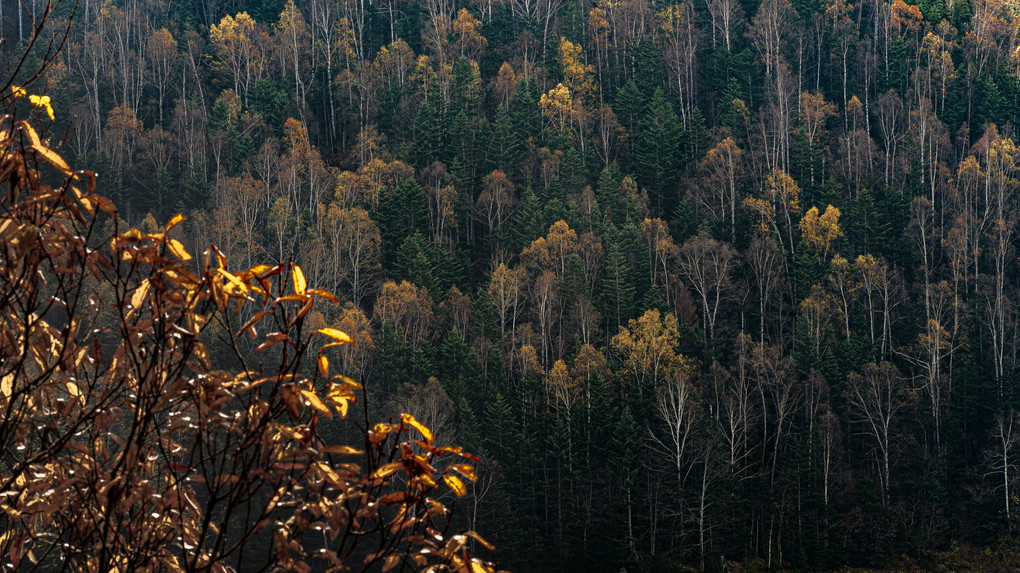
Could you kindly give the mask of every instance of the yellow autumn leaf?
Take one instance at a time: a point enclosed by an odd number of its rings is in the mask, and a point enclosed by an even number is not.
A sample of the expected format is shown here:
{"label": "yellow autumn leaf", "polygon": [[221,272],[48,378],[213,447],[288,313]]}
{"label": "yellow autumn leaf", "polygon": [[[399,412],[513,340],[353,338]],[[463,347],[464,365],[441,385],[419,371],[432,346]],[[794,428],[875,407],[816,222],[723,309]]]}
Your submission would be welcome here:
{"label": "yellow autumn leaf", "polygon": [[402,423],[412,427],[419,431],[425,440],[430,443],[433,441],[434,437],[431,430],[416,420],[412,414],[404,413],[400,415]]}
{"label": "yellow autumn leaf", "polygon": [[321,375],[324,378],[328,378],[329,364],[328,358],[324,355],[320,355],[317,360],[317,364]]}
{"label": "yellow autumn leaf", "polygon": [[145,278],[135,290],[131,297],[130,302],[132,308],[131,311],[138,309],[143,303],[150,287],[149,279]]}
{"label": "yellow autumn leaf", "polygon": [[457,476],[449,475],[443,476],[443,480],[446,484],[459,498],[466,494],[466,488],[462,481]]}
{"label": "yellow autumn leaf", "polygon": [[454,464],[449,467],[471,481],[477,481],[477,476],[474,472],[473,466],[466,464]]}
{"label": "yellow autumn leaf", "polygon": [[294,284],[294,292],[299,295],[304,295],[307,287],[307,282],[303,273],[303,272],[298,265],[294,264],[292,267],[292,276]]}
{"label": "yellow autumn leaf", "polygon": [[346,418],[349,408],[349,400],[345,399],[333,399],[332,402],[337,412],[341,417],[342,419]]}
{"label": "yellow autumn leaf", "polygon": [[337,329],[327,327],[316,330],[317,333],[323,334],[341,343],[353,344],[355,341],[347,333]]}
{"label": "yellow autumn leaf", "polygon": [[242,292],[246,292],[249,290],[246,284],[237,277],[229,272],[220,267],[217,267],[216,270],[223,276],[238,290]]}
{"label": "yellow autumn leaf", "polygon": [[0,394],[5,398],[10,398],[13,392],[14,373],[10,373],[3,377],[0,381]]}
{"label": "yellow autumn leaf", "polygon": [[333,384],[325,399],[334,406],[341,417],[345,418],[349,408],[349,402],[355,398],[354,394],[342,386]]}
{"label": "yellow autumn leaf", "polygon": [[182,243],[175,239],[171,238],[167,243],[168,247],[175,256],[181,260],[186,262],[192,259],[192,255],[185,249]]}
{"label": "yellow autumn leaf", "polygon": [[85,408],[86,402],[85,396],[82,393],[78,387],[74,382],[69,381],[65,383],[68,391],[71,396],[77,398],[81,406]]}
{"label": "yellow autumn leaf", "polygon": [[183,213],[179,213],[172,217],[171,220],[166,224],[165,230],[167,233],[176,226],[185,220]]}
{"label": "yellow autumn leaf", "polygon": [[306,390],[301,390],[301,394],[310,404],[312,408],[329,416],[331,415],[329,410],[326,406],[314,391]]}
{"label": "yellow autumn leaf", "polygon": [[335,446],[329,446],[322,449],[322,453],[342,455],[358,455],[363,453],[363,451],[346,445],[337,445]]}
{"label": "yellow autumn leaf", "polygon": [[259,264],[251,268],[248,272],[254,275],[258,275],[263,273],[276,267],[271,266],[263,264]]}
{"label": "yellow autumn leaf", "polygon": [[15,98],[19,98],[27,96],[27,90],[23,87],[11,84],[14,99]]}
{"label": "yellow autumn leaf", "polygon": [[69,165],[61,156],[49,148],[42,145],[34,146],[33,147],[34,152],[56,168],[63,174],[67,176],[72,176],[72,171]]}

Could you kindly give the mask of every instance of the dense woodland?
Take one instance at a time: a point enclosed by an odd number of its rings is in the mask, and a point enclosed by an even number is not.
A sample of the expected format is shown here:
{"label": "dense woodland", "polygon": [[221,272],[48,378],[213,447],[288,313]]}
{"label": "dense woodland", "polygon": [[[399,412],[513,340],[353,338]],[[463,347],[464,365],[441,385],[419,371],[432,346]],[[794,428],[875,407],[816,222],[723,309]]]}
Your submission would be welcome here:
{"label": "dense woodland", "polygon": [[[189,214],[182,239],[193,253],[213,243],[241,266],[274,259],[300,263],[310,283],[343,295],[342,304],[314,315],[316,323],[350,332],[358,344],[334,350],[334,362],[366,381],[370,408],[382,415],[406,410],[445,438],[481,455],[479,477],[456,507],[464,526],[480,530],[498,547],[502,565],[518,571],[718,569],[723,560],[762,567],[882,566],[897,555],[923,556],[955,544],[1008,548],[1020,511],[1017,355],[1020,350],[1020,153],[1012,124],[1020,111],[1020,6],[1004,0],[868,0],[516,0],[484,2],[365,0],[64,0],[46,33],[61,34],[60,19],[72,18],[67,44],[36,90],[51,97],[55,120],[34,112],[71,163],[98,172],[100,186],[132,224],[154,227],[178,212]],[[0,1],[0,34],[9,38],[2,61],[24,50],[43,0]],[[28,58],[41,58],[46,43],[36,43]]]}

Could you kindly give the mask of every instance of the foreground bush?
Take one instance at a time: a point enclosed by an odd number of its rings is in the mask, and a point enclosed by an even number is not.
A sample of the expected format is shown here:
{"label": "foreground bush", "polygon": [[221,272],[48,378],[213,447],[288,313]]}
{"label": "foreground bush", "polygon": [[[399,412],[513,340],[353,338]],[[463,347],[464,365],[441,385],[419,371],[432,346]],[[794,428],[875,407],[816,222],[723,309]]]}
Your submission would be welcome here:
{"label": "foreground bush", "polygon": [[[201,570],[217,571],[410,569],[492,571],[494,566],[469,556],[469,548],[487,544],[473,532],[451,532],[451,511],[435,498],[441,494],[464,495],[464,480],[476,477],[459,448],[435,447],[430,430],[405,413],[398,422],[370,424],[364,407],[357,444],[327,444],[316,427],[325,418],[346,418],[362,386],[332,370],[325,349],[355,342],[338,329],[311,329],[307,320],[316,303],[336,303],[332,294],[307,287],[301,268],[289,262],[238,270],[213,246],[195,260],[172,235],[181,215],[155,233],[125,228],[112,202],[95,193],[95,176],[74,170],[42,140],[31,124],[8,115],[0,118],[0,469],[0,554],[3,568],[82,571]],[[258,365],[248,364],[238,345],[244,337],[257,338]],[[231,372],[214,368],[228,359],[243,366]],[[211,356],[210,347],[233,356]]]}

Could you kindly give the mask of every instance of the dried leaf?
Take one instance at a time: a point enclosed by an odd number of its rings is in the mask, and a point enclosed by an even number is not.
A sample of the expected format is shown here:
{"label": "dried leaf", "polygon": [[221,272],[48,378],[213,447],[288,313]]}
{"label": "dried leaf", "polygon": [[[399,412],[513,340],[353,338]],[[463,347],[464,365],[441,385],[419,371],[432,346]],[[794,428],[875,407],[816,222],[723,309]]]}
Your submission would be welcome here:
{"label": "dried leaf", "polygon": [[398,554],[391,554],[385,558],[384,564],[382,570],[384,573],[397,566],[400,562],[404,555]]}
{"label": "dried leaf", "polygon": [[285,384],[281,390],[281,398],[291,415],[296,418],[300,416],[302,403],[299,392],[297,390],[292,384]]}
{"label": "dried leaf", "polygon": [[371,476],[373,478],[380,479],[385,478],[399,471],[403,468],[403,462],[391,462],[379,467]]}
{"label": "dried leaf", "polygon": [[257,334],[255,328],[254,329],[255,324],[268,314],[268,311],[261,311],[257,313],[250,319],[239,329],[239,333],[249,332],[250,335],[253,339]]}

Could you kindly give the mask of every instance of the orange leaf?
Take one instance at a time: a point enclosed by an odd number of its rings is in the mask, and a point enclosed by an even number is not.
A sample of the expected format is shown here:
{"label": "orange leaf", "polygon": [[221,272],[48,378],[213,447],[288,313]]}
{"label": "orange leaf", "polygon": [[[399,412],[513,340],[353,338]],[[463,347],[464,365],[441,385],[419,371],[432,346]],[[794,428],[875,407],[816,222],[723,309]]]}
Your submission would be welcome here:
{"label": "orange leaf", "polygon": [[411,414],[403,413],[401,416],[401,420],[403,424],[413,427],[420,432],[427,442],[433,441],[434,437],[432,432],[425,426],[416,420]]}
{"label": "orange leaf", "polygon": [[268,265],[263,264],[259,264],[251,268],[248,272],[254,275],[259,275],[269,270],[276,268]]}
{"label": "orange leaf", "polygon": [[256,331],[254,327],[256,323],[260,321],[264,316],[268,314],[268,311],[261,311],[257,313],[240,328],[238,332],[240,333],[249,332],[253,338],[257,335]]}
{"label": "orange leaf", "polygon": [[318,368],[320,373],[323,378],[328,378],[329,364],[328,358],[323,355],[319,355],[317,361]]}
{"label": "orange leaf", "polygon": [[342,455],[358,455],[364,452],[347,445],[337,445],[335,446],[329,446],[322,449],[321,452],[324,453]]}
{"label": "orange leaf", "polygon": [[331,301],[335,304],[339,304],[338,298],[331,293],[327,291],[319,289],[308,289],[308,293],[327,299]]}
{"label": "orange leaf", "polygon": [[379,467],[372,475],[371,477],[380,479],[385,478],[399,471],[403,466],[403,462],[391,462]]}
{"label": "orange leaf", "polygon": [[173,217],[171,219],[166,226],[165,230],[167,233],[176,226],[185,220],[185,217],[180,212]]}
{"label": "orange leaf", "polygon": [[495,549],[493,545],[488,542],[484,539],[477,533],[473,531],[469,531],[465,533],[465,535],[474,539],[477,541],[487,549],[491,551]]}
{"label": "orange leaf", "polygon": [[443,475],[443,480],[446,484],[459,498],[466,494],[466,488],[462,481],[458,477],[451,475]]}
{"label": "orange leaf", "polygon": [[338,380],[346,385],[351,388],[361,389],[362,385],[355,381],[345,376],[341,375],[334,376],[334,380]]}
{"label": "orange leaf", "polygon": [[477,481],[477,476],[474,472],[473,466],[466,464],[454,464],[449,467],[454,470],[463,476],[471,481]]}

